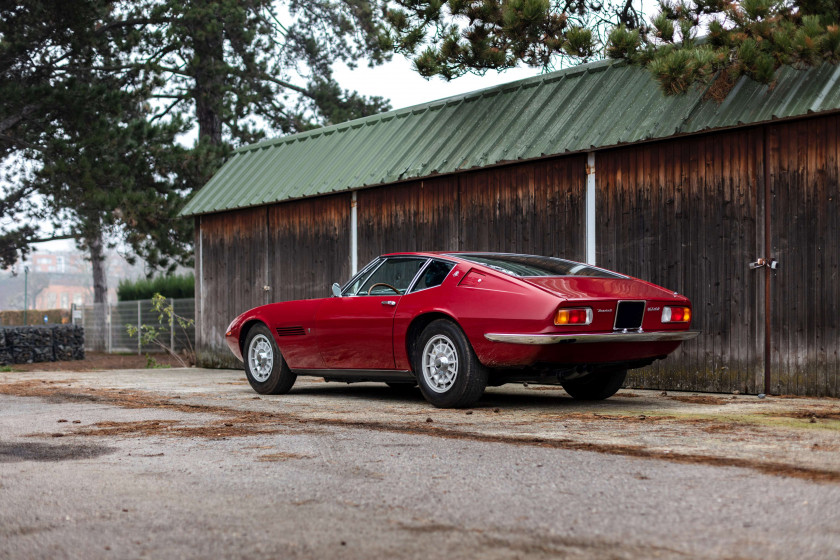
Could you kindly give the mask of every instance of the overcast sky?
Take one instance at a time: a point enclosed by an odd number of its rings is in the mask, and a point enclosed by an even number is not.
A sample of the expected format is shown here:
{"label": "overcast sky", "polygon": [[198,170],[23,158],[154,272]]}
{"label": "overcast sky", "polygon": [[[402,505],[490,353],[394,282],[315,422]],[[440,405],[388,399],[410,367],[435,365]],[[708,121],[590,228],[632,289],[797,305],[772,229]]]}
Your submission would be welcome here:
{"label": "overcast sky", "polygon": [[369,96],[377,95],[390,99],[393,108],[397,109],[419,104],[533,76],[540,73],[540,69],[526,68],[517,68],[501,73],[490,70],[482,77],[470,74],[464,75],[449,82],[437,77],[428,80],[420,76],[412,67],[412,63],[401,55],[394,55],[393,60],[387,64],[373,68],[364,66],[351,70],[342,64],[335,67],[335,79],[345,89],[355,90],[362,94]]}

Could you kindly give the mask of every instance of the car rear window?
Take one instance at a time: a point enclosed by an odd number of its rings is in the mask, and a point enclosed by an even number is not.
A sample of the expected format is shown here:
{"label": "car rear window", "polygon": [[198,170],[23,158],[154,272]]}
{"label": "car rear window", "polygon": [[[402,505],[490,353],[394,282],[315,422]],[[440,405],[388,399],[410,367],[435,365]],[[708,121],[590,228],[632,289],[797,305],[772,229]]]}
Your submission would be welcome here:
{"label": "car rear window", "polygon": [[411,291],[415,292],[441,285],[456,263],[435,259],[434,258],[425,269],[418,280]]}
{"label": "car rear window", "polygon": [[467,253],[450,255],[456,257],[489,267],[512,276],[523,277],[568,276],[578,276],[608,278],[625,278],[625,276],[585,264],[558,258],[532,255],[487,253],[480,253],[474,254]]}

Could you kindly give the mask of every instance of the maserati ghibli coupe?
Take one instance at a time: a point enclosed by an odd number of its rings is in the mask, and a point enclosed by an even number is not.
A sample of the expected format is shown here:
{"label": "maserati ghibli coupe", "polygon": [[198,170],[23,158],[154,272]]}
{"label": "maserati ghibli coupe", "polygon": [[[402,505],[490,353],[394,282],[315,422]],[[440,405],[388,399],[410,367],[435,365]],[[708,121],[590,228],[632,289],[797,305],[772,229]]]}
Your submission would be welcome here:
{"label": "maserati ghibli coupe", "polygon": [[298,376],[317,376],[329,381],[382,381],[398,391],[418,387],[428,401],[438,407],[467,407],[478,401],[486,387],[512,383],[559,384],[575,399],[594,400],[609,398],[622,386],[628,369],[642,367],[667,356],[683,342],[700,334],[689,329],[693,310],[687,297],[644,281],[582,263],[551,257],[517,254],[465,252],[416,252],[387,254],[373,260],[342,286],[334,283],[331,297],[275,303],[254,308],[235,318],[226,331],[226,341],[233,353],[244,362],[249,384],[260,394],[281,394],[290,391]]}

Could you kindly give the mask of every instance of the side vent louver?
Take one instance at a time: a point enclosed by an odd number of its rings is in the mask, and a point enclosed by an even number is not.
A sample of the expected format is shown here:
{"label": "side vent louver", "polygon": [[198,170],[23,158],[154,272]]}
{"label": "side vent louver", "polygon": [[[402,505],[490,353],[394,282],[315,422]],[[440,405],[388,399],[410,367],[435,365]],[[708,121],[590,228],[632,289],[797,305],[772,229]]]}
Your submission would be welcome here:
{"label": "side vent louver", "polygon": [[276,330],[277,334],[281,337],[286,336],[295,336],[304,335],[306,330],[301,326],[295,326],[291,327],[277,327]]}

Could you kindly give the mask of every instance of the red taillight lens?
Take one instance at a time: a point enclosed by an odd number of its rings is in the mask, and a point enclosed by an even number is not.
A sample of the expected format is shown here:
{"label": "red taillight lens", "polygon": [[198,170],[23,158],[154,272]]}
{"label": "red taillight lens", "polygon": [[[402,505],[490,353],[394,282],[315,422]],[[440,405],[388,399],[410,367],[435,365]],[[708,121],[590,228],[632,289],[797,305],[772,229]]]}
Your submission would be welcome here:
{"label": "red taillight lens", "polygon": [[663,308],[662,319],[662,323],[687,323],[691,321],[691,309],[687,307],[666,307]]}
{"label": "red taillight lens", "polygon": [[554,324],[559,326],[572,325],[589,325],[592,321],[592,308],[562,308],[557,310],[554,319]]}

